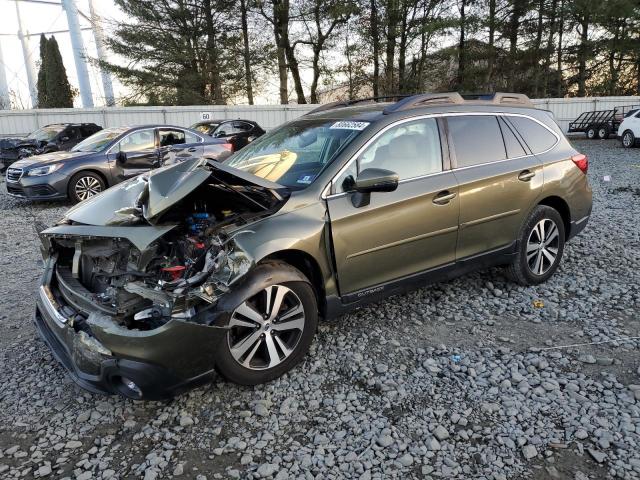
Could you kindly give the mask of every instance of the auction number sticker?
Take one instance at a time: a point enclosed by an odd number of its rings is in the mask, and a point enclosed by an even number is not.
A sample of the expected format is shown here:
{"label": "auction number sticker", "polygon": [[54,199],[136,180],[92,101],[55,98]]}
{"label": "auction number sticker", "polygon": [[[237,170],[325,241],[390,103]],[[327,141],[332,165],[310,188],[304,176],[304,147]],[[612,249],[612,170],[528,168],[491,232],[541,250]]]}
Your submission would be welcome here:
{"label": "auction number sticker", "polygon": [[369,122],[349,121],[339,121],[331,125],[330,129],[339,129],[356,130],[360,131],[365,129],[369,124]]}

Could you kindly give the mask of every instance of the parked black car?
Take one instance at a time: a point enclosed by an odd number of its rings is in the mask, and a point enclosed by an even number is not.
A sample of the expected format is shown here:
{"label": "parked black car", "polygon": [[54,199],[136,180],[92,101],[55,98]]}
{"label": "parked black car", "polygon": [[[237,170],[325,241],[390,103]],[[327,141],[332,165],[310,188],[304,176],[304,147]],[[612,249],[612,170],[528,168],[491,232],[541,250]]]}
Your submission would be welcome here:
{"label": "parked black car", "polygon": [[190,128],[215,138],[226,139],[232,146],[232,150],[236,151],[242,148],[255,139],[263,135],[265,132],[255,121],[236,119],[238,120],[211,120],[198,122],[191,126]]}
{"label": "parked black car", "polygon": [[229,144],[185,128],[161,125],[147,125],[132,127],[115,127],[102,130],[78,144],[68,152],[55,152],[18,160],[7,169],[6,178],[7,191],[11,195],[36,200],[44,200],[69,198],[75,203],[82,201],[122,181],[154,168],[190,159],[205,156],[221,161],[232,153]]}
{"label": "parked black car", "polygon": [[0,171],[2,171],[11,164],[19,159],[38,154],[69,150],[80,142],[94,134],[103,128],[93,123],[60,123],[47,125],[38,129],[25,137],[20,137],[4,138],[0,139]]}

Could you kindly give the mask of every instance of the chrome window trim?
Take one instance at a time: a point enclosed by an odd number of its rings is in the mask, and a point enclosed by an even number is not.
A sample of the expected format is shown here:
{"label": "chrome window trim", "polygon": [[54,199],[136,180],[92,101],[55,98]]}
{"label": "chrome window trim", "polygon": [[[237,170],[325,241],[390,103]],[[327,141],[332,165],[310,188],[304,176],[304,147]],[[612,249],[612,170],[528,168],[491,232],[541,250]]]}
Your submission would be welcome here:
{"label": "chrome window trim", "polygon": [[110,147],[105,153],[106,155],[110,154],[114,148],[118,146],[123,140],[127,138],[131,135],[144,131],[151,131],[154,133],[154,137],[155,137],[155,133],[156,127],[151,127],[153,128],[146,128],[138,129],[134,131],[128,133],[123,137],[115,144]]}
{"label": "chrome window trim", "polygon": [[425,114],[413,117],[398,120],[398,121],[388,125],[378,132],[361,147],[356,152],[332,178],[322,191],[321,198],[324,200],[348,194],[353,192],[343,192],[331,194],[330,193],[337,178],[342,175],[361,154],[367,148],[383,134],[391,128],[411,121],[432,118],[440,118],[454,116],[501,116],[505,117],[514,116],[527,118],[541,125],[547,130],[556,138],[556,142],[546,150],[535,154],[528,154],[523,156],[508,158],[500,160],[462,167],[451,168],[451,169],[402,180],[398,184],[411,180],[414,180],[446,172],[466,169],[486,165],[515,160],[532,156],[545,154],[557,146],[560,141],[559,135],[542,122],[528,115],[519,113],[491,112],[450,112],[448,113],[441,113]]}

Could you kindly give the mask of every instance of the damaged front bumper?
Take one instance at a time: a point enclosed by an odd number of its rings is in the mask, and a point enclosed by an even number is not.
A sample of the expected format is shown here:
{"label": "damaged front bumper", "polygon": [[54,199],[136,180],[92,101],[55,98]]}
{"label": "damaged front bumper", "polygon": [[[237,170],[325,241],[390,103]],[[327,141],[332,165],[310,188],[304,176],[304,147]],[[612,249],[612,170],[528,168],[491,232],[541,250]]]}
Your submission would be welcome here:
{"label": "damaged front bumper", "polygon": [[[97,310],[88,311],[82,301],[82,294],[73,291],[56,272],[56,257],[51,257],[46,261],[44,274],[38,290],[35,317],[36,327],[56,358],[69,372],[73,380],[82,387],[95,393],[118,394],[135,399],[159,400],[171,397],[209,379],[214,369],[214,353],[226,336],[226,328],[213,325],[204,325],[176,319],[172,319],[160,327],[150,330],[132,330],[120,326],[107,315]],[[87,316],[82,329],[78,328],[74,318],[79,311]]]}

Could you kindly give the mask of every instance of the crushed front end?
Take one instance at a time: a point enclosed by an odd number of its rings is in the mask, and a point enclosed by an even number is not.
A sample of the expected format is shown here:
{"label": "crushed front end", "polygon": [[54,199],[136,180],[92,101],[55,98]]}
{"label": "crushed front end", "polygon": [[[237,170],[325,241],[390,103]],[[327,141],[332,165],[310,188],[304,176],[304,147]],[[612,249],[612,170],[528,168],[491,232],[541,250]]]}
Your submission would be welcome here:
{"label": "crushed front end", "polygon": [[244,227],[252,221],[271,214],[277,202],[259,209],[248,199],[234,195],[212,177],[164,211],[155,225],[138,217],[131,219],[129,209],[120,216],[127,220],[105,225],[86,225],[67,219],[57,226],[40,232],[45,269],[38,292],[35,320],[37,328],[56,356],[79,385],[94,392],[117,393],[133,399],[157,399],[168,398],[210,377],[214,369],[213,353],[226,336],[227,312],[217,308],[218,300],[230,291],[252,266],[254,260],[237,246],[235,237],[252,233]]}

